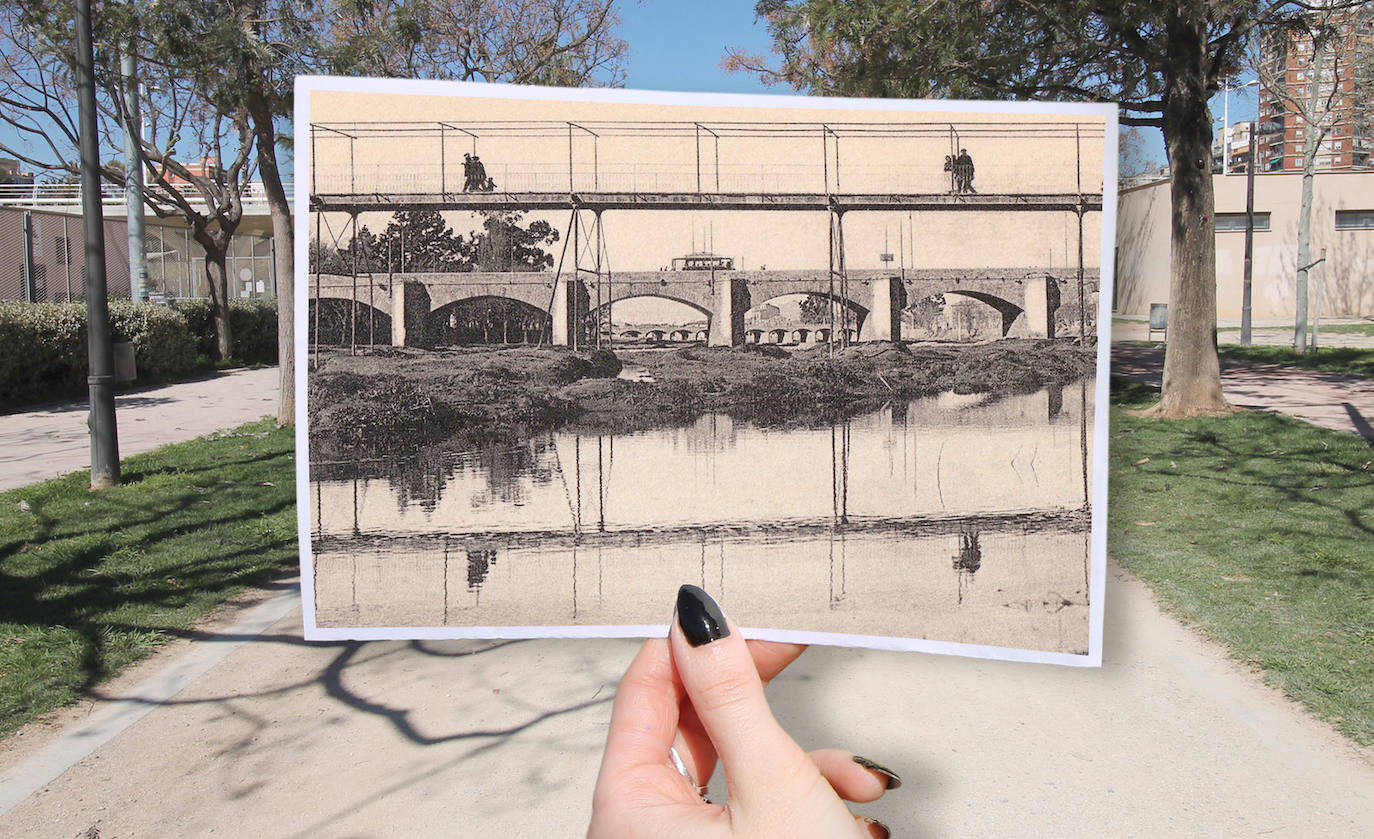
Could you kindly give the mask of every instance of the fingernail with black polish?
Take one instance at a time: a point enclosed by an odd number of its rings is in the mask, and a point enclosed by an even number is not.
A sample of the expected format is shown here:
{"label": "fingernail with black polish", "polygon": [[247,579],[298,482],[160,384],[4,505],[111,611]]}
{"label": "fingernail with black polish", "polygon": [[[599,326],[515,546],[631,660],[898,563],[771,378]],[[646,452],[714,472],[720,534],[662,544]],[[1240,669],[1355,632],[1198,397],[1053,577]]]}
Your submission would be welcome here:
{"label": "fingernail with black polish", "polygon": [[730,633],[724,617],[717,603],[703,590],[693,585],[682,585],[679,590],[677,600],[678,621],[686,639],[692,647],[698,647],[726,636]]}
{"label": "fingernail with black polish", "polygon": [[889,827],[882,822],[876,819],[868,817],[864,817],[864,820],[867,824],[877,826],[882,832],[883,837],[891,837],[891,831]]}
{"label": "fingernail with black polish", "polygon": [[854,762],[866,769],[879,774],[886,779],[886,789],[890,790],[899,788],[902,784],[901,778],[896,773],[882,765],[861,756],[855,755],[853,758]]}

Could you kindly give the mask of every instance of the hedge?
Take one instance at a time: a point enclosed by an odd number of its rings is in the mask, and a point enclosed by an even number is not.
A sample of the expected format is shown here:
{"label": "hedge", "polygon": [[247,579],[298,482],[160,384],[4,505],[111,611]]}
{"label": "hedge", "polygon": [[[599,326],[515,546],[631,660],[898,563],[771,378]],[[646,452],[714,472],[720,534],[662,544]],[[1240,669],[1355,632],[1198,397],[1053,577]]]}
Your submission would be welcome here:
{"label": "hedge", "polygon": [[[78,396],[85,391],[88,365],[85,303],[26,303],[0,300],[0,399],[0,408],[5,410],[46,399]],[[198,355],[211,356],[215,344],[209,301],[194,300],[180,304],[175,310],[156,305],[115,299],[108,302],[112,337],[117,341],[133,341],[139,382],[173,379],[186,376],[198,367]],[[277,361],[275,305],[233,300],[231,304],[231,328],[234,333],[235,357],[242,362],[271,364]]]}
{"label": "hedge", "polygon": [[[267,300],[263,302],[232,300],[230,304],[230,325],[233,342],[232,357],[245,363],[275,364],[277,360],[277,315],[275,301]],[[197,354],[209,358],[215,358],[216,342],[211,303],[207,298],[177,301],[176,311],[183,316],[191,333],[195,337]]]}
{"label": "hedge", "polygon": [[85,381],[87,361],[85,306],[81,303],[55,304],[29,304],[4,300],[0,305],[0,393],[0,404],[5,407],[78,391]]}

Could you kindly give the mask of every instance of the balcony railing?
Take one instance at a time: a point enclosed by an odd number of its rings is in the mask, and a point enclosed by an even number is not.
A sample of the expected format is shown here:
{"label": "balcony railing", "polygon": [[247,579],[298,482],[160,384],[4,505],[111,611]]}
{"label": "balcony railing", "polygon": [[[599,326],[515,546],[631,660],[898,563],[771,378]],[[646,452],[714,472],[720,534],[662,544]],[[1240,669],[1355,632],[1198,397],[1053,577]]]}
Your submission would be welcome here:
{"label": "balcony railing", "polygon": [[[82,203],[82,190],[79,184],[42,183],[38,184],[0,184],[0,206],[63,209],[79,209]],[[247,214],[259,214],[267,212],[267,201],[261,182],[252,182],[247,187],[241,199]],[[124,188],[111,185],[101,185],[101,205],[122,212],[127,205],[127,193]],[[203,204],[203,200],[194,186],[189,184],[178,184],[175,189],[194,206]],[[292,200],[294,190],[292,182],[283,183],[288,202]],[[145,192],[157,193],[161,188],[145,187]]]}

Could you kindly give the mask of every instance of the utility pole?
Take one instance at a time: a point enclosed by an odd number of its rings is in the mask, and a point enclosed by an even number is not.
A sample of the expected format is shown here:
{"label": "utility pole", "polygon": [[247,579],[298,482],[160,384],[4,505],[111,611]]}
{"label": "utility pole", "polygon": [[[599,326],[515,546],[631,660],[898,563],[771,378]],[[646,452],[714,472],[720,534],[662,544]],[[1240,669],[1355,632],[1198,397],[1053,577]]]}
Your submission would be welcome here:
{"label": "utility pole", "polygon": [[76,8],[80,175],[83,209],[85,288],[86,297],[89,371],[88,380],[90,407],[89,421],[91,448],[91,489],[113,487],[121,481],[113,388],[114,370],[109,320],[105,268],[105,248],[100,187],[100,168],[97,132],[91,14],[91,0],[77,0]]}

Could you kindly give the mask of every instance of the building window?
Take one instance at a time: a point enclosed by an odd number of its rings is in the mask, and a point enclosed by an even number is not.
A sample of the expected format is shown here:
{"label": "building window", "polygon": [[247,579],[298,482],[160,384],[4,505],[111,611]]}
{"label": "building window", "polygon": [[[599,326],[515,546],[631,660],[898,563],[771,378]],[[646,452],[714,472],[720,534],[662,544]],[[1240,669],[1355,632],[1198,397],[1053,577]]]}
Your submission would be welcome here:
{"label": "building window", "polygon": [[1335,215],[1335,229],[1374,229],[1374,210],[1336,210]]}
{"label": "building window", "polygon": [[[1247,224],[1247,213],[1217,213],[1215,217],[1215,231],[1220,232],[1228,232],[1245,231]],[[1254,212],[1254,231],[1261,232],[1270,230],[1270,212]]]}

